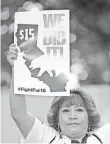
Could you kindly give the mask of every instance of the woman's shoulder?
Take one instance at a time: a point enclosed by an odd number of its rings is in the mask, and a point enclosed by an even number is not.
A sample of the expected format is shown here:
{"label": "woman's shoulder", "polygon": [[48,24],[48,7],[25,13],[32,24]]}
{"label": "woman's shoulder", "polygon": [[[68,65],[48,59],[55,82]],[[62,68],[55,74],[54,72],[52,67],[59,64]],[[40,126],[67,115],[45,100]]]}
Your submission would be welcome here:
{"label": "woman's shoulder", "polygon": [[34,124],[27,137],[26,138],[25,140],[24,137],[21,137],[21,142],[24,143],[40,143],[42,142],[47,143],[53,140],[55,138],[53,137],[58,138],[59,136],[59,134],[56,130],[49,126],[45,123],[39,120],[38,118],[34,117],[35,119]]}
{"label": "woman's shoulder", "polygon": [[110,144],[110,123],[106,124],[104,124],[101,128],[100,127],[96,133],[101,139],[103,143],[104,144]]}
{"label": "woman's shoulder", "polygon": [[90,135],[87,140],[87,144],[102,144],[102,140],[101,139],[98,135],[93,133],[93,134]]}

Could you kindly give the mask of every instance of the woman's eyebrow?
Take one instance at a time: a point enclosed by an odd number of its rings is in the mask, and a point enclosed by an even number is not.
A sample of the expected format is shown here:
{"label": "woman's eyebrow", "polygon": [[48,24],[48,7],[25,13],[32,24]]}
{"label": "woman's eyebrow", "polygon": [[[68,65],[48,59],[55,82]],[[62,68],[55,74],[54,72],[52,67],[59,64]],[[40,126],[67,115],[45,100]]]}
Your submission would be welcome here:
{"label": "woman's eyebrow", "polygon": [[75,107],[82,108],[84,109],[86,107],[79,105],[75,105]]}
{"label": "woman's eyebrow", "polygon": [[71,106],[67,105],[64,105],[60,107],[62,108],[67,107],[67,108]]}

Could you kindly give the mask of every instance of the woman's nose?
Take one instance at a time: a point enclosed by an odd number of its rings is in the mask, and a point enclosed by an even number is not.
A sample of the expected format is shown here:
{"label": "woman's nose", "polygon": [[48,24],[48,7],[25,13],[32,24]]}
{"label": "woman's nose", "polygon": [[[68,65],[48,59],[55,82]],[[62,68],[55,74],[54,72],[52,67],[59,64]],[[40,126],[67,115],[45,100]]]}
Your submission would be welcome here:
{"label": "woman's nose", "polygon": [[70,118],[72,119],[76,119],[77,118],[77,114],[75,110],[72,109],[70,112]]}

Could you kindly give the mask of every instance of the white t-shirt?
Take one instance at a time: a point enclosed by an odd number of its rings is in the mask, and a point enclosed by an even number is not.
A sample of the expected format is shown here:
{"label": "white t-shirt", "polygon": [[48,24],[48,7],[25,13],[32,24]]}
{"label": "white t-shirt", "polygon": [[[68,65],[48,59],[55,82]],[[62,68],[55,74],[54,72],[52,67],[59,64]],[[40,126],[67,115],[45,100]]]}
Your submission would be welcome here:
{"label": "white t-shirt", "polygon": [[96,134],[100,137],[103,142],[103,144],[110,144],[110,123],[109,123],[107,124],[106,124],[98,130]]}
{"label": "white t-shirt", "polygon": [[[33,126],[31,130],[25,140],[23,136],[22,135],[20,142],[21,144],[24,143],[39,144],[71,144],[71,140],[67,137],[66,136],[62,136],[62,139],[60,136],[59,132],[58,132],[54,129],[43,123],[39,120],[36,118],[35,117],[35,121]],[[90,136],[87,140],[87,144],[101,144],[99,140],[95,137],[94,136]]]}

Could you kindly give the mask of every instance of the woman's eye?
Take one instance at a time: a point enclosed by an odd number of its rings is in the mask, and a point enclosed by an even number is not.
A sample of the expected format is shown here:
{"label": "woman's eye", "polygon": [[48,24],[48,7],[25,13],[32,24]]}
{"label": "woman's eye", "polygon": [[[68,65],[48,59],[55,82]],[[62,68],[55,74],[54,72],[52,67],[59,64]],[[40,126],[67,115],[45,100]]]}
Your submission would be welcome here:
{"label": "woman's eye", "polygon": [[83,109],[79,108],[77,109],[76,110],[76,111],[81,112],[83,112]]}
{"label": "woman's eye", "polygon": [[64,109],[63,112],[69,112],[69,109]]}

